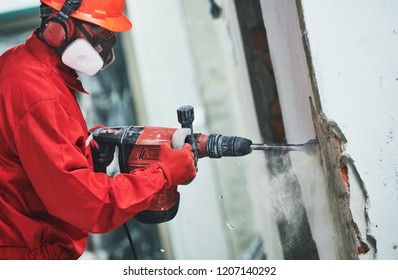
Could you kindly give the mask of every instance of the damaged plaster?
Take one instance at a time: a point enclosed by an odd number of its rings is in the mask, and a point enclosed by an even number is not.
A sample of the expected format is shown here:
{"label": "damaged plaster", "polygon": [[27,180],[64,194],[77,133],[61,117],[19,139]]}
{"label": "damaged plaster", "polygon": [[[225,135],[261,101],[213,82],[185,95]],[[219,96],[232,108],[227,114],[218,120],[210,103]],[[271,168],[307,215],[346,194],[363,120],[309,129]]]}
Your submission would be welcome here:
{"label": "damaged plaster", "polygon": [[[261,0],[262,10],[269,40],[271,54],[288,142],[299,143],[312,138],[314,133],[320,142],[321,165],[328,184],[310,190],[302,188],[304,201],[311,207],[306,207],[308,215],[319,215],[310,219],[313,236],[318,238],[326,236],[325,242],[317,242],[321,259],[329,258],[350,259],[398,259],[398,224],[392,221],[389,213],[398,213],[398,147],[396,137],[398,129],[398,85],[397,72],[398,66],[397,37],[398,23],[397,19],[398,1],[344,0],[301,0],[291,1]],[[321,205],[312,202],[321,200],[328,209],[320,214]],[[329,229],[321,222],[333,220],[333,228]],[[327,191],[327,198],[323,197],[322,191]],[[339,134],[337,127],[345,132]],[[331,118],[338,126],[332,125]]]}
{"label": "damaged plaster", "polygon": [[[359,253],[367,253],[370,247],[363,241],[357,225],[353,218],[352,212],[350,208],[350,185],[348,173],[347,157],[342,156],[343,148],[346,140],[344,136],[335,124],[327,120],[323,114],[315,112],[315,109],[312,105],[314,127],[320,146],[321,162],[327,181],[327,193],[330,204],[334,227],[336,235],[336,245],[338,249],[340,259],[359,259]],[[363,200],[366,201],[367,199],[364,195]],[[364,218],[367,216],[364,213]]]}
{"label": "damaged plaster", "polygon": [[[346,152],[347,140],[339,126],[333,120],[326,120],[325,123],[327,123],[331,130],[334,136],[337,154],[340,165],[341,173],[349,200],[349,206],[351,213],[353,233],[355,235],[357,252],[360,259],[375,259],[377,253],[376,240],[371,234],[371,223],[369,218],[368,211],[370,205],[369,196],[365,184],[356,168],[354,159]],[[327,118],[323,115],[325,119]]]}
{"label": "damaged plaster", "polygon": [[[314,94],[314,102],[318,113],[323,112],[324,126],[329,126],[331,131],[340,140],[340,157],[338,161],[341,166],[343,182],[348,196],[347,202],[353,218],[352,232],[359,231],[354,243],[361,259],[398,259],[398,253],[394,246],[397,242],[398,225],[392,221],[388,213],[398,213],[398,183],[397,168],[398,148],[396,144],[395,135],[398,128],[398,97],[396,93],[398,86],[396,70],[398,66],[398,54],[394,51],[397,41],[398,22],[396,20],[398,8],[398,1],[346,1],[340,0],[332,1],[296,0],[301,26],[302,39],[306,52],[306,56]],[[339,21],[335,21],[335,13],[340,13]],[[376,17],[377,21],[368,20]]]}

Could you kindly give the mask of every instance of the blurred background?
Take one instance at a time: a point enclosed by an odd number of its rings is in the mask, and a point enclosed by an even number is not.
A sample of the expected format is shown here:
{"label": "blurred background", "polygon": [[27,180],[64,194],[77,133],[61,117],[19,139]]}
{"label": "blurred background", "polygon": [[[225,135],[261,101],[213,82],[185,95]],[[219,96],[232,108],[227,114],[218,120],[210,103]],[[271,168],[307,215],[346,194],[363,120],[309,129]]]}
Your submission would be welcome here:
{"label": "blurred background", "polygon": [[[322,76],[331,64],[326,60],[333,52],[315,44],[325,37],[336,36],[330,46],[335,52],[338,36],[350,23],[327,35],[322,28],[333,24],[328,8],[309,0],[296,1],[224,0],[126,0],[126,13],[134,25],[131,31],[119,34],[114,65],[92,77],[79,74],[88,95],[80,94],[78,100],[89,128],[99,123],[109,126],[125,126],[134,125],[179,127],[176,111],[181,105],[192,105],[195,110],[194,131],[246,137],[257,143],[303,143],[312,138],[319,138],[327,132],[330,139],[337,135],[346,142],[343,131],[355,131],[358,126],[338,108],[331,100],[342,98],[325,87],[336,78]],[[379,211],[368,213],[369,198],[374,192],[366,189],[366,175],[349,160],[334,157],[328,152],[337,148],[325,140],[321,142],[320,153],[313,157],[303,154],[289,154],[278,152],[255,152],[243,158],[199,159],[197,178],[190,184],[179,188],[181,199],[179,211],[173,221],[158,225],[144,225],[132,218],[127,224],[140,259],[374,259],[377,255],[375,238],[379,240],[381,258],[398,258],[397,227],[387,223]],[[0,54],[15,45],[23,43],[39,25],[39,0],[6,1],[0,0]],[[133,255],[123,227],[101,235],[92,234],[82,259],[131,259]],[[351,190],[337,188],[347,182],[330,180],[339,172],[342,161],[350,168]],[[382,197],[398,198],[398,188],[395,178],[385,183],[391,188]],[[369,166],[366,174],[375,179],[375,169],[370,168],[374,158],[360,158],[357,162]],[[350,18],[351,7],[339,0],[339,10],[345,10],[344,19]],[[348,142],[357,147],[362,132],[357,132],[354,136],[348,135]],[[113,176],[119,172],[116,159],[108,170],[108,175]],[[342,120],[333,125],[323,113],[324,108],[332,119]],[[338,207],[336,201],[347,197],[352,196]],[[372,7],[366,0],[363,9],[371,11]],[[386,225],[381,233],[374,224]],[[346,100],[354,108],[357,100]],[[390,210],[395,211],[398,207],[392,202]],[[384,5],[385,10],[378,10],[384,16],[388,6]],[[355,64],[340,56],[340,61]],[[396,170],[385,171],[396,176]],[[356,52],[354,46],[347,51]],[[346,69],[342,63],[339,68]]]}

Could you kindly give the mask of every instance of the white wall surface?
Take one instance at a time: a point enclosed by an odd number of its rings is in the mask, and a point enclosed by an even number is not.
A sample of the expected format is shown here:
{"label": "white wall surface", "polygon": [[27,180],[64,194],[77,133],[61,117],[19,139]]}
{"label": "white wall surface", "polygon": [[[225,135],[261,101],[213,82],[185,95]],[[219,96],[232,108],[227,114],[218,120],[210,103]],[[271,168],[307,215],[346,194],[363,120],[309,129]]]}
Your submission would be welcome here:
{"label": "white wall surface", "polygon": [[[295,1],[263,0],[261,2],[264,20],[268,38],[271,56],[280,100],[286,135],[288,143],[303,143],[315,137],[314,127],[312,122],[309,98],[313,96],[312,91],[310,77],[307,66]],[[338,255],[336,251],[335,240],[331,214],[326,195],[326,185],[318,157],[310,157],[303,153],[290,153],[292,164],[292,172],[296,175],[301,187],[301,198],[307,213],[313,239],[317,243],[318,254],[321,259],[336,259]],[[294,218],[294,205],[285,205],[285,209],[277,210],[285,212],[288,217]],[[282,188],[278,187],[279,180],[269,182],[275,185],[276,192],[270,196],[277,194],[283,198]],[[278,250],[273,250],[269,258],[279,258]],[[269,240],[276,238],[269,232]]]}
{"label": "white wall surface", "polygon": [[[323,112],[330,122],[335,122],[347,139],[347,144],[343,147],[345,155],[354,161],[354,165],[349,167],[349,178],[351,195],[350,206],[354,218],[366,243],[367,234],[375,238],[377,249],[359,257],[363,259],[398,259],[398,224],[395,217],[398,212],[398,147],[396,136],[398,129],[398,19],[398,2],[390,0],[377,1],[367,0],[327,0],[323,1],[309,0],[301,0],[306,30],[302,33],[299,26],[296,1],[261,0],[281,102],[288,141],[297,142],[313,135],[308,99],[312,94],[310,79],[302,38],[304,34],[308,40],[310,53],[309,62],[313,66]],[[334,230],[327,222],[330,215],[322,202],[326,194],[318,187],[303,188],[303,198],[306,204],[312,232],[317,243],[321,258],[333,258],[333,237],[326,229]],[[300,160],[298,155],[291,158],[295,166]],[[308,176],[303,175],[301,182],[308,181]]]}
{"label": "white wall surface", "polygon": [[[336,122],[348,140],[345,151],[353,160],[369,196],[368,208],[370,223],[369,234],[373,235],[377,242],[377,259],[398,259],[398,221],[396,217],[398,213],[398,64],[398,1],[390,0],[375,1],[371,0],[327,0],[323,1],[313,0],[302,0],[305,21],[315,73],[323,110],[328,118]],[[360,202],[352,198],[351,203],[354,212],[356,207],[363,207]]]}

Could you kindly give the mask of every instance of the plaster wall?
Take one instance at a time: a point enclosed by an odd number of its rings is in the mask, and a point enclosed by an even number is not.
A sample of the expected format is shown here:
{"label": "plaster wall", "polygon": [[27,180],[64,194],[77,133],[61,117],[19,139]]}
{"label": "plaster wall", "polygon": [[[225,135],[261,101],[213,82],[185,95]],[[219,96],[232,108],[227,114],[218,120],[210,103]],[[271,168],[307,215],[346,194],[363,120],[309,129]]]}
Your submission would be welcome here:
{"label": "plaster wall", "polygon": [[[358,187],[353,184],[351,199],[351,207],[354,217],[377,242],[376,259],[398,259],[398,225],[394,218],[394,213],[398,213],[398,145],[396,137],[398,129],[398,94],[398,51],[398,2],[389,0],[378,1],[364,0],[342,1],[344,0],[328,1],[302,0],[302,6],[308,42],[322,109],[327,118],[335,122],[345,136],[347,142],[344,148],[344,153],[353,160],[353,165],[359,174],[351,173],[352,179],[363,185]],[[370,221],[364,226],[365,217],[361,214],[366,206]],[[365,203],[360,187],[366,190],[368,197]]]}
{"label": "plaster wall", "polygon": [[[398,213],[398,180],[397,163],[398,149],[396,137],[397,129],[398,81],[397,66],[398,24],[396,20],[398,12],[398,3],[394,1],[317,1],[313,0],[291,1],[270,1],[262,0],[262,6],[265,24],[267,29],[288,142],[300,142],[314,136],[314,122],[311,118],[309,97],[311,97],[318,112],[330,127],[342,141],[340,146],[336,145],[348,163],[348,187],[347,192],[349,199],[348,210],[363,239],[369,246],[370,252],[357,256],[362,259],[398,259],[397,241],[398,225],[389,213]],[[339,258],[343,249],[339,243],[338,232],[332,218],[334,209],[331,199],[327,195],[324,175],[319,171],[317,184],[310,184],[308,175],[317,173],[319,162],[315,161],[306,165],[300,155],[292,155],[293,167],[300,178],[303,199],[307,209],[312,230],[321,258]]]}
{"label": "plaster wall", "polygon": [[[297,9],[294,1],[275,1],[263,0],[261,2],[265,26],[267,30],[269,44],[281,106],[285,129],[288,143],[303,143],[315,137],[314,127],[311,115],[310,100],[313,96],[310,74],[307,65],[301,34]],[[319,156],[311,157],[303,153],[290,153],[292,168],[291,172],[295,174],[300,184],[301,195],[294,198],[298,200],[302,200],[308,217],[312,235],[318,249],[319,259],[338,259],[338,246],[335,241],[336,236],[332,222],[332,216],[326,194],[326,182],[321,168]],[[285,209],[280,210],[276,204],[276,212],[283,211],[291,220],[295,222],[294,205],[284,205]],[[271,181],[270,184],[279,184],[283,177],[277,180]],[[279,187],[277,192],[289,192],[289,190],[284,191]],[[283,193],[279,193],[279,197],[284,197]]]}

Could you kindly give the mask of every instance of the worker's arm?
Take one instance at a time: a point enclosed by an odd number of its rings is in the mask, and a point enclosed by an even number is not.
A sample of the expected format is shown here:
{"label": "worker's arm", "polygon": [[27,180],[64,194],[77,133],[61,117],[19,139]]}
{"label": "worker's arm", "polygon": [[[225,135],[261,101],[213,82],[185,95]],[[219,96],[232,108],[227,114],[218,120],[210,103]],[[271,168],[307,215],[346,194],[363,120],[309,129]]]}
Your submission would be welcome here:
{"label": "worker's arm", "polygon": [[77,227],[90,232],[107,232],[119,226],[141,211],[146,209],[152,200],[162,188],[170,185],[164,173],[156,163],[144,169],[136,171],[130,174],[120,174],[111,179],[105,173],[93,173],[89,150],[85,143],[87,133],[79,121],[69,114],[62,105],[53,100],[45,100],[39,102],[29,109],[24,118],[18,123],[13,132],[18,156],[38,195],[50,214],[59,218]]}

